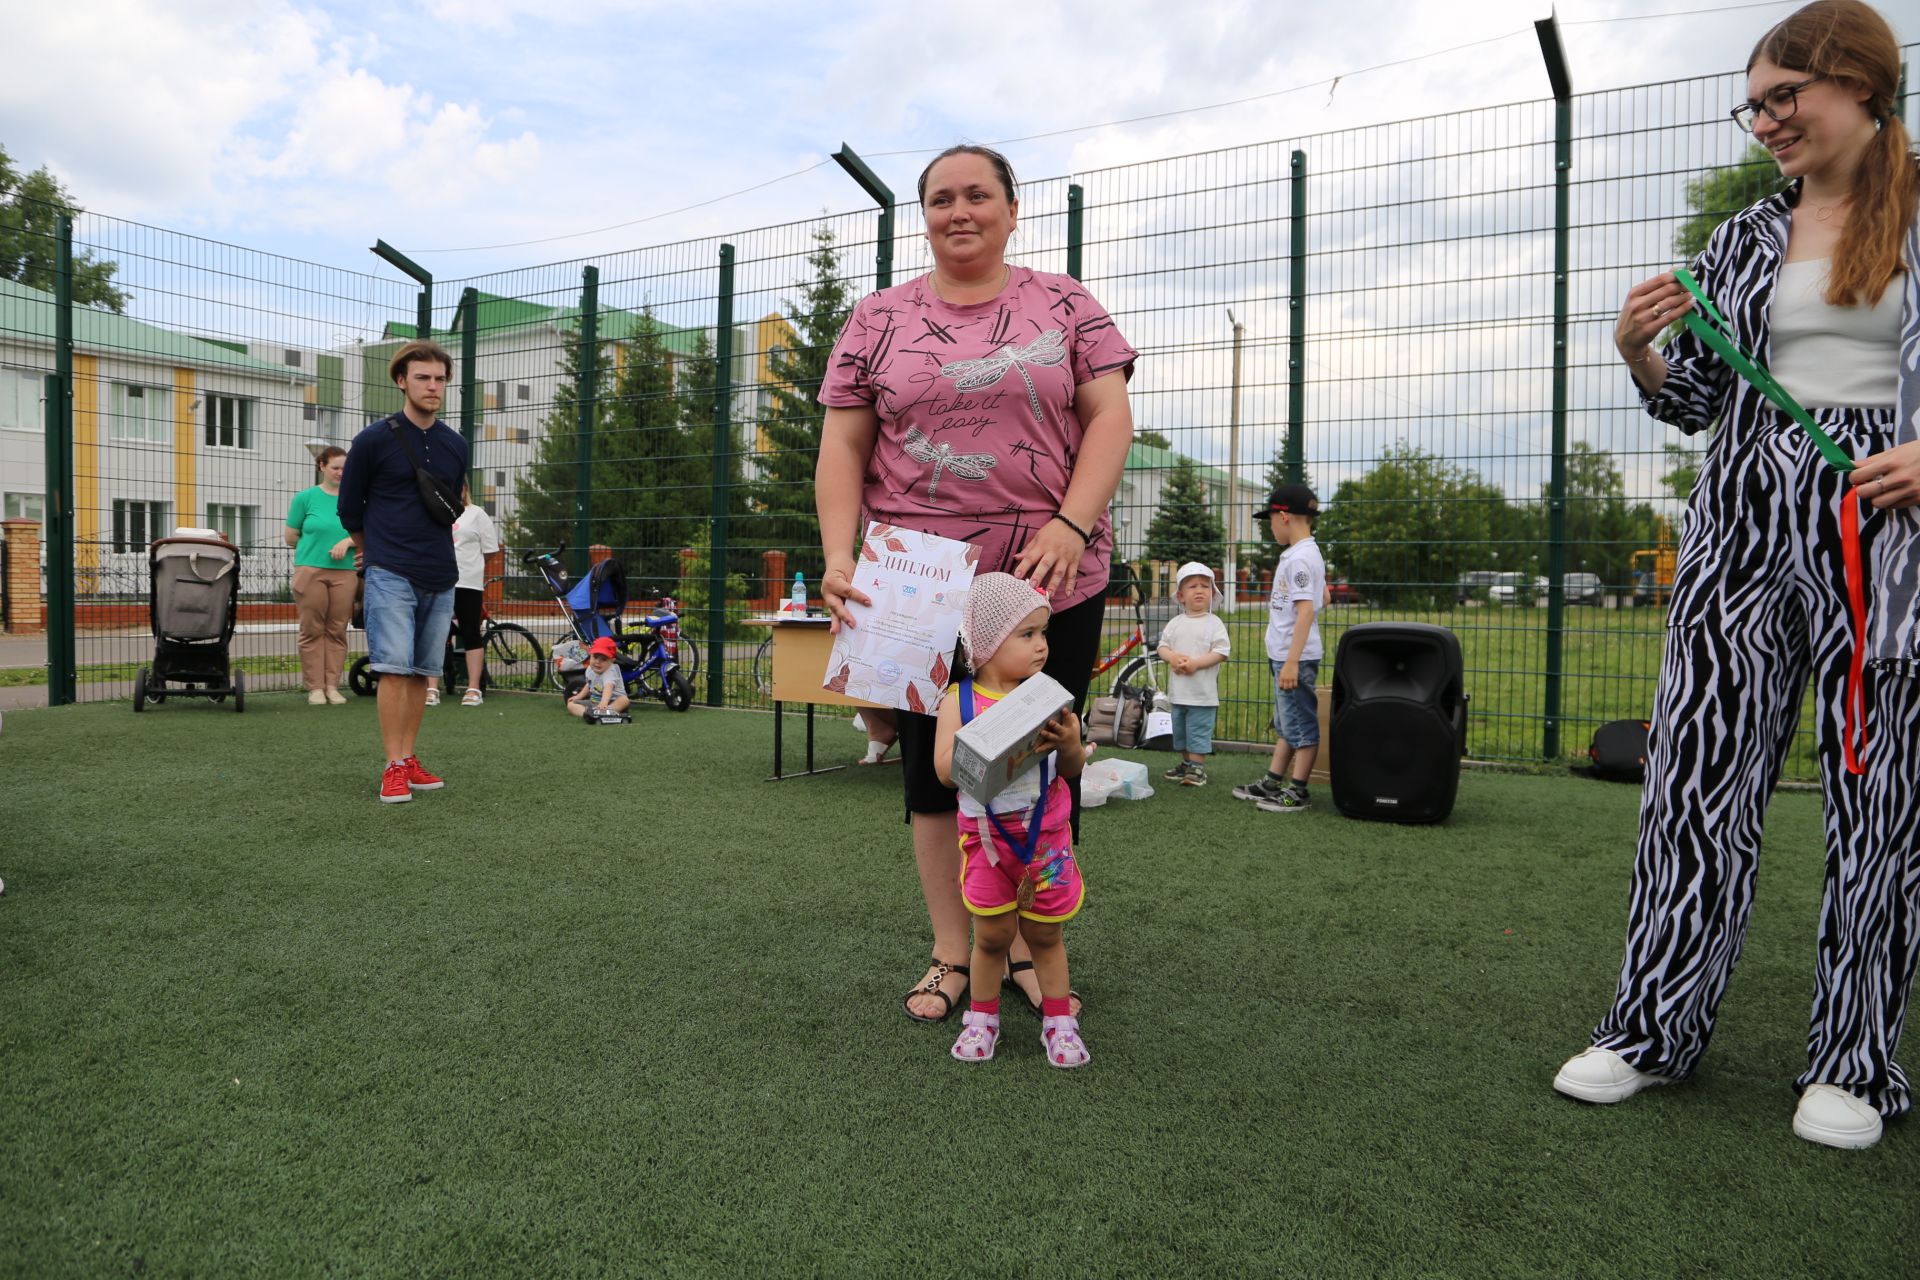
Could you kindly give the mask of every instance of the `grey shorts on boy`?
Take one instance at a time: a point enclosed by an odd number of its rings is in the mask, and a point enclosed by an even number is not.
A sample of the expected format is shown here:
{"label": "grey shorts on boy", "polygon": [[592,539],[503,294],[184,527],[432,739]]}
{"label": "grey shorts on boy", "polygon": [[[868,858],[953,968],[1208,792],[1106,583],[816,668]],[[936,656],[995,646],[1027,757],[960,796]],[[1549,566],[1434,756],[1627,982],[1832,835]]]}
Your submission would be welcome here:
{"label": "grey shorts on boy", "polygon": [[1280,688],[1278,678],[1284,664],[1270,659],[1270,668],[1274,678],[1275,702],[1274,727],[1277,735],[1291,747],[1298,749],[1319,744],[1319,720],[1317,695],[1315,689],[1319,660],[1302,660],[1297,664],[1298,684],[1290,690]]}

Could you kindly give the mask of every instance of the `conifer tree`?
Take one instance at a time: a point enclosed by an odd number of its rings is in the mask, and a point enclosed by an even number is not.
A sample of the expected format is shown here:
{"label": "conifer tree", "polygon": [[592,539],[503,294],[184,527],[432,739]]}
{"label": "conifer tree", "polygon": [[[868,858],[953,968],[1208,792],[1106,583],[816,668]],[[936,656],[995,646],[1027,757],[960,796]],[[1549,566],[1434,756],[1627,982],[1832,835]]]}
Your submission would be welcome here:
{"label": "conifer tree", "polygon": [[1218,515],[1207,508],[1205,489],[1192,460],[1182,457],[1163,482],[1160,502],[1146,535],[1147,559],[1178,562],[1197,561],[1211,566],[1221,562],[1224,548],[1224,527]]}

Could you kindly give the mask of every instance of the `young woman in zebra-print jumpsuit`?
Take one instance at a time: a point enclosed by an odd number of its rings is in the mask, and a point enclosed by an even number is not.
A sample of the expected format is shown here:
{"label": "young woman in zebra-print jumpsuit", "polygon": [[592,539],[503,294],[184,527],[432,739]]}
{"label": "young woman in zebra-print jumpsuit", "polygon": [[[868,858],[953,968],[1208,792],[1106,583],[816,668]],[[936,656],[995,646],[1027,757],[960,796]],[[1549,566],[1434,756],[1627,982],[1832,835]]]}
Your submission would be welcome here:
{"label": "young woman in zebra-print jumpsuit", "polygon": [[[1809,437],[1685,328],[1658,353],[1650,342],[1694,305],[1670,273],[1634,287],[1619,318],[1615,338],[1652,416],[1693,433],[1718,423],[1689,503],[1656,698],[1625,949],[1615,1000],[1584,1051],[1562,1067],[1554,1087],[1584,1101],[1610,1103],[1690,1075],[1705,1050],[1748,925],[1765,806],[1779,777],[1811,677],[1827,851],[1807,1069],[1797,1077],[1796,1134],[1831,1146],[1868,1147],[1911,1102],[1908,1078],[1894,1060],[1920,945],[1920,656],[1915,609],[1920,560],[1920,242],[1915,159],[1894,107],[1900,50],[1884,19],[1858,0],[1826,0],[1799,10],[1763,37],[1748,64],[1748,106],[1735,114],[1793,182],[1717,229],[1692,270],[1738,338],[1763,366],[1798,373],[1796,397],[1858,466],[1847,476],[1826,465]],[[1850,345],[1792,366],[1789,340],[1773,345],[1773,330],[1802,332],[1821,303],[1846,309]],[[1867,625],[1862,634],[1851,610],[1841,528],[1841,502],[1857,503]],[[1849,769],[1849,676],[1858,649],[1864,661],[1864,773]],[[1777,289],[1785,266],[1805,262],[1816,274],[1794,273],[1824,292],[1797,296],[1786,319]],[[1866,388],[1858,402],[1832,399],[1835,387]]]}

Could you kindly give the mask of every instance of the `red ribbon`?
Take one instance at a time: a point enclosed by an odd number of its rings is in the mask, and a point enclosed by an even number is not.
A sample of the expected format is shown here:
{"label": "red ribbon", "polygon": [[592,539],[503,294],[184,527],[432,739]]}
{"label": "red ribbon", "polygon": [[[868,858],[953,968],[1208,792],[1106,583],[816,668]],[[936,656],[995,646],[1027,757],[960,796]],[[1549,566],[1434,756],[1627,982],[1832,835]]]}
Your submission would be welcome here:
{"label": "red ribbon", "polygon": [[1844,702],[1843,756],[1846,770],[1853,775],[1865,774],[1863,759],[1867,746],[1863,678],[1864,652],[1866,633],[1866,611],[1859,527],[1859,504],[1866,499],[1860,491],[1843,483],[1838,512],[1848,604],[1853,634]]}

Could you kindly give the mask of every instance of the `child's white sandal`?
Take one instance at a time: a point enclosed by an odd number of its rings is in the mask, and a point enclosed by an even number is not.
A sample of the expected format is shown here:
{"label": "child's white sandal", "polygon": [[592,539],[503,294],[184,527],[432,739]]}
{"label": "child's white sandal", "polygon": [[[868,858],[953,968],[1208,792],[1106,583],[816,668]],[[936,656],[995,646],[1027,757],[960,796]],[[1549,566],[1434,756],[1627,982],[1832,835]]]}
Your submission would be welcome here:
{"label": "child's white sandal", "polygon": [[961,1061],[985,1061],[993,1058],[1001,1034],[998,1016],[968,1010],[962,1014],[963,1029],[951,1048],[952,1057]]}
{"label": "child's white sandal", "polygon": [[1072,1068],[1084,1065],[1090,1061],[1090,1054],[1080,1036],[1077,1020],[1069,1015],[1045,1017],[1042,1024],[1042,1044],[1049,1065],[1062,1068]]}

